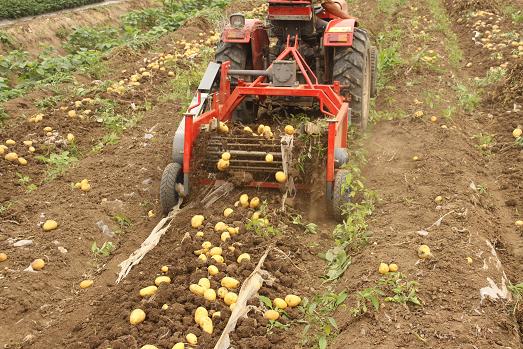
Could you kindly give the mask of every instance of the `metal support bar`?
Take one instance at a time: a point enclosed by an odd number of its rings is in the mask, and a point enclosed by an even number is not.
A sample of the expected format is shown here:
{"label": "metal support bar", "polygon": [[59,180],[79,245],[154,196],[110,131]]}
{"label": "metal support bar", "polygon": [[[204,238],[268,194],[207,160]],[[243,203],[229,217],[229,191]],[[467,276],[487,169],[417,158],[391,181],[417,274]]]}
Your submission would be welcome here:
{"label": "metal support bar", "polygon": [[271,72],[266,70],[229,70],[228,73],[229,76],[257,76],[255,77],[264,76],[269,77],[271,76]]}

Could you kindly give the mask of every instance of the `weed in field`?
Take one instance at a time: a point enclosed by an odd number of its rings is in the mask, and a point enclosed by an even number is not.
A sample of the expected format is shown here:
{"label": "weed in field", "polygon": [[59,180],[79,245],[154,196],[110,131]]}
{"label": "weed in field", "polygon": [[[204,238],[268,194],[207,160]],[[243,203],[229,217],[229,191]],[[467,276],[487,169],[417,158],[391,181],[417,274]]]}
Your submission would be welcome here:
{"label": "weed in field", "polygon": [[121,230],[124,231],[131,226],[132,222],[130,219],[123,214],[115,214],[117,215],[113,216],[113,220],[117,223]]}
{"label": "weed in field", "polygon": [[467,112],[471,112],[475,110],[481,101],[479,94],[475,91],[471,89],[464,84],[459,81],[454,88],[456,92],[459,103],[463,110]]}
{"label": "weed in field", "polygon": [[[304,315],[304,319],[306,324],[304,328],[302,344],[309,348],[316,348],[323,349],[327,348],[328,339],[336,334],[338,328],[335,319],[330,315],[335,311],[344,303],[348,295],[345,291],[338,293],[331,291],[325,293],[316,295],[311,299],[305,298],[300,308]],[[308,336],[311,331],[314,331],[313,339]]]}
{"label": "weed in field", "polygon": [[46,176],[47,180],[51,180],[56,178],[60,176],[73,164],[78,161],[77,157],[73,153],[69,151],[63,151],[60,153],[53,153],[48,156],[50,157],[41,156],[37,156],[36,159],[48,165]]}
{"label": "weed in field", "polygon": [[441,0],[426,0],[434,19],[435,25],[435,29],[439,31],[444,34],[445,40],[445,47],[447,51],[450,63],[457,68],[462,60],[463,58],[463,53],[460,47],[459,41],[457,36],[455,32],[451,29],[451,23],[446,10],[442,5]]}
{"label": "weed in field", "polygon": [[479,78],[475,80],[476,85],[483,88],[487,87],[496,83],[500,81],[505,77],[507,73],[506,69],[499,67],[495,67],[497,68],[492,68],[488,70],[486,76],[483,78]]}
{"label": "weed in field", "polygon": [[396,34],[401,32],[396,31],[391,33],[379,35],[377,41],[379,51],[378,58],[378,78],[377,85],[379,90],[384,89],[391,80],[394,73],[403,63],[402,59],[399,52],[399,41],[394,41]]}
{"label": "weed in field", "polygon": [[518,9],[512,5],[506,5],[502,7],[502,13],[506,16],[510,18],[513,22],[518,23],[523,23],[523,11]]}
{"label": "weed in field", "polygon": [[4,215],[8,210],[12,207],[13,203],[9,201],[6,201],[1,204],[0,205],[0,216]]}
{"label": "weed in field", "polygon": [[37,189],[37,188],[36,184],[32,183],[31,184],[32,180],[29,176],[21,174],[22,173],[16,173],[16,174],[18,178],[18,183],[25,188],[28,193],[33,191]]}
{"label": "weed in field", "polygon": [[458,109],[454,106],[448,106],[448,107],[444,109],[442,114],[444,119],[448,121],[452,119],[453,115],[456,113],[456,109]]}
{"label": "weed in field", "polygon": [[483,152],[488,153],[490,152],[490,150],[494,144],[495,140],[495,135],[483,133],[478,133],[480,134],[473,135],[473,137],[472,138],[477,140],[479,149]]}
{"label": "weed in field", "polygon": [[92,246],[91,244],[91,249],[92,253],[96,256],[101,256],[106,257],[110,255],[114,249],[115,248],[112,242],[104,242],[102,246],[98,247],[96,242],[93,242]]}
{"label": "weed in field", "polygon": [[120,139],[118,135],[114,132],[111,132],[111,133],[104,135],[100,141],[94,146],[93,147],[91,151],[94,153],[98,153],[104,149],[106,145],[113,145],[118,143]]}
{"label": "weed in field", "polygon": [[82,28],[77,28],[69,35],[67,43],[64,44],[64,48],[71,53],[75,53],[87,50],[94,50],[104,52],[122,44],[118,37],[119,34],[117,29],[109,27],[80,27]]}
{"label": "weed in field", "polygon": [[385,298],[385,302],[390,302],[402,304],[407,305],[408,303],[420,306],[423,305],[417,295],[418,288],[418,284],[416,281],[412,281],[406,280],[402,273],[397,272],[395,273],[390,273],[388,278],[382,278],[379,283],[384,286],[388,291],[388,293],[392,293],[392,295]]}
{"label": "weed in field", "polygon": [[49,96],[41,99],[35,102],[35,106],[41,109],[44,109],[53,108],[57,107],[59,103],[63,101],[64,97],[65,96],[59,95],[55,95],[53,96]]}
{"label": "weed in field", "polygon": [[280,230],[269,223],[267,223],[263,217],[258,219],[250,219],[247,221],[246,228],[247,231],[251,231],[260,236],[267,237],[271,237],[276,236],[281,234]]}
{"label": "weed in field", "polygon": [[355,307],[350,308],[350,314],[355,317],[362,315],[367,313],[369,309],[369,305],[377,312],[380,308],[380,297],[385,295],[383,291],[377,287],[371,287],[357,292],[356,297],[357,295],[357,303]]}
{"label": "weed in field", "polygon": [[[286,330],[290,328],[291,324],[284,324],[276,320],[269,320],[267,326],[267,333],[272,333],[272,330],[275,329]],[[259,295],[259,299],[265,308],[275,310],[279,312],[281,316],[283,316],[288,317],[286,312],[280,309],[278,309],[274,308],[271,299],[265,296],[261,295]]]}
{"label": "weed in field", "polygon": [[351,257],[347,253],[344,247],[340,246],[335,246],[327,251],[325,254],[320,255],[327,263],[327,269],[325,274],[323,278],[326,282],[335,280],[342,276],[351,263]]}
{"label": "weed in field", "polygon": [[316,234],[318,226],[315,224],[311,222],[308,223],[303,221],[303,217],[298,214],[291,216],[292,220],[292,224],[300,226],[305,229],[305,233],[312,234]]}
{"label": "weed in field", "polygon": [[521,303],[523,300],[523,282],[515,285],[510,282],[509,281],[508,289],[512,294],[512,296],[514,304],[513,313],[515,313],[520,307]]}
{"label": "weed in field", "polygon": [[[7,113],[4,108],[0,106],[0,125],[2,125],[8,118],[9,117]],[[1,91],[0,93],[1,95]]]}
{"label": "weed in field", "polygon": [[13,37],[7,33],[3,31],[0,31],[0,44],[4,45],[5,47],[13,49],[16,47],[16,43]]}
{"label": "weed in field", "polygon": [[515,141],[515,144],[518,146],[523,147],[523,136],[520,136],[522,137],[518,137]]}
{"label": "weed in field", "polygon": [[393,15],[398,9],[406,4],[406,0],[378,0],[378,9],[379,11],[388,15]]}

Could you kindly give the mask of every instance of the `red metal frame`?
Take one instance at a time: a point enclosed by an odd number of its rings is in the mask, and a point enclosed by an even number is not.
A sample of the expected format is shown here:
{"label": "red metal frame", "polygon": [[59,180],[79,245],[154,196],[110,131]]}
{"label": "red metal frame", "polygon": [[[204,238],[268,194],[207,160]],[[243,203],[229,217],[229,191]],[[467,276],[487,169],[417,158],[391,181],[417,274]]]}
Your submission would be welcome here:
{"label": "red metal frame", "polygon": [[[315,74],[298,51],[298,38],[296,37],[293,45],[290,44],[290,38],[287,39],[287,48],[277,57],[277,61],[290,58],[294,59],[306,83],[291,87],[277,87],[265,82],[265,77],[261,76],[252,82],[247,83],[240,80],[237,87],[232,91],[228,74],[230,67],[230,62],[222,62],[219,92],[212,94],[212,103],[210,110],[197,117],[187,114],[185,118],[184,158],[183,169],[184,174],[189,174],[191,169],[190,164],[193,145],[198,136],[202,126],[211,122],[212,119],[217,119],[223,122],[230,121],[233,110],[248,96],[279,96],[312,97],[319,101],[320,109],[329,122],[328,133],[327,166],[326,180],[330,183],[334,182],[335,170],[334,149],[338,147],[347,148],[348,112],[349,108],[348,103],[340,93],[340,86],[337,81],[332,85],[319,84]],[[259,187],[273,188],[279,185],[273,182],[256,182],[250,184]]]}

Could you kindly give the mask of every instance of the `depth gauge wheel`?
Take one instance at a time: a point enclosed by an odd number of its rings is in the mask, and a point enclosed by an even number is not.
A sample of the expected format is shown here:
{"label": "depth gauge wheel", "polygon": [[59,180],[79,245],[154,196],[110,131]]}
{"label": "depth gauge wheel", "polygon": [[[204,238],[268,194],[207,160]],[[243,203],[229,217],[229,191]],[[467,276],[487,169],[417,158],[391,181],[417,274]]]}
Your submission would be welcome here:
{"label": "depth gauge wheel", "polygon": [[341,222],[345,219],[343,213],[347,204],[351,202],[351,191],[349,187],[346,187],[346,179],[349,174],[349,170],[338,170],[335,177],[332,198],[330,205],[331,212],[333,216],[337,221]]}
{"label": "depth gauge wheel", "polygon": [[359,28],[355,28],[352,47],[336,47],[334,51],[333,81],[339,81],[341,85],[348,85],[347,94],[350,95],[350,106],[352,110],[351,123],[363,130],[365,130],[368,124],[370,105],[370,100],[372,93],[372,51],[370,41],[366,32]]}
{"label": "depth gauge wheel", "polygon": [[[229,43],[220,42],[218,45],[215,56],[215,61],[219,63],[230,61],[231,65],[230,70],[249,70],[253,68],[252,60],[250,52],[250,46],[245,44]],[[256,119],[258,111],[258,107],[253,101],[246,98],[235,110],[233,113],[233,120],[248,123],[252,122]],[[231,89],[233,89],[237,84],[238,77],[231,76]],[[249,77],[244,77],[244,81],[248,81]]]}
{"label": "depth gauge wheel", "polygon": [[164,170],[161,180],[160,189],[160,201],[163,213],[165,214],[169,213],[174,206],[178,204],[179,196],[176,190],[176,185],[181,182],[181,178],[183,177],[182,168],[181,164],[175,163],[169,163]]}

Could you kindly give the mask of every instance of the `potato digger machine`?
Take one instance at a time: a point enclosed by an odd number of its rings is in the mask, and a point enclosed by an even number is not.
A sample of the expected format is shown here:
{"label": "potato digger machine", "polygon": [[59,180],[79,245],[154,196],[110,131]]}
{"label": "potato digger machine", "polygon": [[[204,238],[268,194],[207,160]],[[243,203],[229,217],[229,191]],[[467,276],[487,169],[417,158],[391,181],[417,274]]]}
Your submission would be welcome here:
{"label": "potato digger machine", "polygon": [[[240,13],[231,15],[217,48],[214,62],[209,63],[193,99],[176,131],[173,141],[172,159],[163,172],[160,190],[160,200],[164,213],[168,213],[178,202],[180,196],[187,197],[191,192],[191,186],[212,184],[241,172],[243,179],[242,185],[261,188],[283,188],[288,184],[274,179],[277,171],[290,172],[285,165],[282,144],[295,136],[267,137],[245,133],[238,135],[228,132],[229,126],[255,125],[262,110],[271,110],[275,106],[286,108],[312,108],[316,110],[316,120],[322,122],[322,136],[326,141],[326,151],[323,159],[324,193],[329,209],[336,218],[342,219],[342,208],[352,197],[345,187],[348,170],[342,168],[348,161],[348,143],[349,127],[367,128],[370,99],[376,95],[376,48],[371,45],[368,33],[359,27],[356,19],[342,19],[325,12],[321,6],[314,6],[311,0],[268,0],[268,20],[247,19]],[[229,153],[226,169],[216,166],[224,152]],[[301,183],[296,184],[297,190],[310,188],[306,173]],[[265,125],[271,125],[270,117],[263,120]],[[266,154],[271,154],[271,161],[266,161]],[[204,151],[195,151],[198,146]]]}

